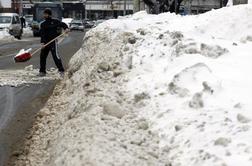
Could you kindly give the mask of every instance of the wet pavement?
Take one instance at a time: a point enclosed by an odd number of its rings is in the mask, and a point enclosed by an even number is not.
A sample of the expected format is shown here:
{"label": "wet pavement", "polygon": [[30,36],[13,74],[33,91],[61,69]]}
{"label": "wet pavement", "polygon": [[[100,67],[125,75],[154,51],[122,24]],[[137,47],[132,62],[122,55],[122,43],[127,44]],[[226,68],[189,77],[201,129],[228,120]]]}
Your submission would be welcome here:
{"label": "wet pavement", "polygon": [[18,151],[18,149],[22,148],[22,143],[26,134],[28,130],[32,125],[36,114],[44,105],[51,94],[57,81],[47,81],[42,84],[33,84],[25,85],[17,87],[4,86],[0,88],[0,144],[0,166],[5,165],[11,155],[14,151]]}

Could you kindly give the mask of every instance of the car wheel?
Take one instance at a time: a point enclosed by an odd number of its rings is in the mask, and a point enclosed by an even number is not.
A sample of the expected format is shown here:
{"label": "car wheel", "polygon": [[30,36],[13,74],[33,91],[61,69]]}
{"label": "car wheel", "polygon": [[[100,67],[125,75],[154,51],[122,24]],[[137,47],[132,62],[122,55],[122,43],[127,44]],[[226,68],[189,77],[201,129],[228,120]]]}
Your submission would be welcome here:
{"label": "car wheel", "polygon": [[21,35],[15,37],[19,40],[21,40]]}
{"label": "car wheel", "polygon": [[16,39],[21,40],[22,35],[22,31],[21,30],[18,36],[15,36],[15,38],[18,38]]}

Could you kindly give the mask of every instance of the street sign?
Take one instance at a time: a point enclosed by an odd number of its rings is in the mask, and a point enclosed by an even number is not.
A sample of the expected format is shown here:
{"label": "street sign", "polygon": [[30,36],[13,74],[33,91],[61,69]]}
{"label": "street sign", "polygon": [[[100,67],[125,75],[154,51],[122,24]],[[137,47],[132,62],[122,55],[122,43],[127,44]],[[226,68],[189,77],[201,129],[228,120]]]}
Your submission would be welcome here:
{"label": "street sign", "polygon": [[29,9],[32,8],[33,5],[31,4],[23,4],[23,8]]}

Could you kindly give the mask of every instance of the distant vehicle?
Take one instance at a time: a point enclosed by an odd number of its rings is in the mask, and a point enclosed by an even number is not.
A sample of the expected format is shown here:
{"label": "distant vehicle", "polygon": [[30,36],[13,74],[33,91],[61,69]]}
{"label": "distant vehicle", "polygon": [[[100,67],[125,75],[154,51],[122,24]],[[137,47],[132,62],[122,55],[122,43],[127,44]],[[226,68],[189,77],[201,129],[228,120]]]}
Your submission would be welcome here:
{"label": "distant vehicle", "polygon": [[[40,27],[40,23],[44,20],[43,15],[43,13],[46,8],[50,8],[52,11],[52,17],[60,20],[61,21],[62,21],[63,15],[63,7],[62,3],[58,2],[37,2],[39,3],[35,3],[32,9],[33,11],[33,18],[32,27],[33,35],[35,36],[39,36]],[[61,29],[58,30],[61,31]]]}
{"label": "distant vehicle", "polygon": [[18,14],[14,13],[0,13],[0,30],[4,30],[5,29],[12,35],[16,38],[19,39],[21,39],[23,31],[22,28],[20,19]]}
{"label": "distant vehicle", "polygon": [[25,15],[25,19],[26,23],[27,26],[31,27],[33,20],[33,15]]}
{"label": "distant vehicle", "polygon": [[63,18],[62,21],[63,22],[67,24],[68,26],[69,28],[70,26],[70,24],[73,20],[73,18]]}
{"label": "distant vehicle", "polygon": [[94,27],[95,27],[104,22],[105,21],[107,20],[97,20],[96,22],[95,20]]}
{"label": "distant vehicle", "polygon": [[82,20],[73,20],[70,24],[70,30],[77,30],[84,31],[85,29],[85,28],[84,24]]}
{"label": "distant vehicle", "polygon": [[94,21],[88,20],[84,20],[84,24],[85,28],[92,28],[94,25],[95,24]]}

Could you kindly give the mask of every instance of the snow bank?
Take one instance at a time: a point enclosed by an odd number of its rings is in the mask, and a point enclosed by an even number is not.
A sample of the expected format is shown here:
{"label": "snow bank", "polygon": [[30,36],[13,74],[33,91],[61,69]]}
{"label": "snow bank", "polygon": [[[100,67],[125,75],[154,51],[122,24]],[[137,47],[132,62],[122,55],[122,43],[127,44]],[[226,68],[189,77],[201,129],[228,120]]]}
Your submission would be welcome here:
{"label": "snow bank", "polygon": [[[252,134],[250,120],[252,116],[251,110],[252,104],[250,100],[252,96],[252,87],[251,89],[252,78],[250,77],[252,69],[251,62],[251,42],[250,38],[252,33],[250,21],[252,17],[252,6],[236,6],[238,7],[227,8],[212,11],[202,15],[182,17],[168,14],[164,14],[157,16],[148,17],[142,17],[143,13],[139,17],[133,16],[131,23],[137,20],[138,26],[133,29],[129,28],[136,38],[136,42],[133,46],[128,43],[125,56],[131,56],[133,63],[133,69],[129,75],[128,89],[132,94],[132,98],[139,94],[144,94],[149,97],[144,99],[137,103],[139,106],[138,111],[146,118],[152,121],[151,128],[159,133],[161,140],[160,146],[168,146],[170,149],[169,157],[173,165],[238,165],[236,164],[248,165],[252,165],[251,138]],[[106,23],[125,29],[128,20],[122,20],[126,22],[112,22]]]}
{"label": "snow bank", "polygon": [[21,36],[26,37],[32,37],[33,35],[32,29],[29,27],[25,27],[27,28],[23,28],[23,35]]}
{"label": "snow bank", "polygon": [[48,72],[47,76],[43,77],[39,77],[36,75],[40,72],[39,71],[38,69],[34,69],[32,65],[25,67],[25,69],[21,70],[0,70],[0,86],[11,86],[16,87],[21,85],[36,84],[40,84],[44,82],[42,81],[49,80],[59,80],[61,79],[60,76],[55,68],[52,68],[47,71]]}
{"label": "snow bank", "polygon": [[242,5],[213,11],[197,16],[179,16],[167,13],[156,15],[149,15],[144,12],[140,12],[130,16],[104,22],[87,33],[82,49],[72,58],[67,78],[59,85],[47,105],[38,116],[37,121],[28,139],[26,149],[19,158],[18,162],[24,162],[28,165],[137,165],[150,165],[197,166],[201,165],[232,166],[240,165],[247,166],[252,165],[251,118],[252,78],[250,77],[252,69],[251,63],[252,33],[251,29],[252,5]]}
{"label": "snow bank", "polygon": [[[0,42],[7,42],[15,40],[14,36],[11,36],[7,31],[3,30],[1,30],[0,33]],[[22,37],[32,37],[33,35],[33,33],[30,27],[26,27],[28,28],[24,28],[23,31]]]}
{"label": "snow bank", "polygon": [[1,30],[0,33],[0,42],[3,41],[7,41],[14,40],[14,37],[10,35],[7,31],[3,30]]}

